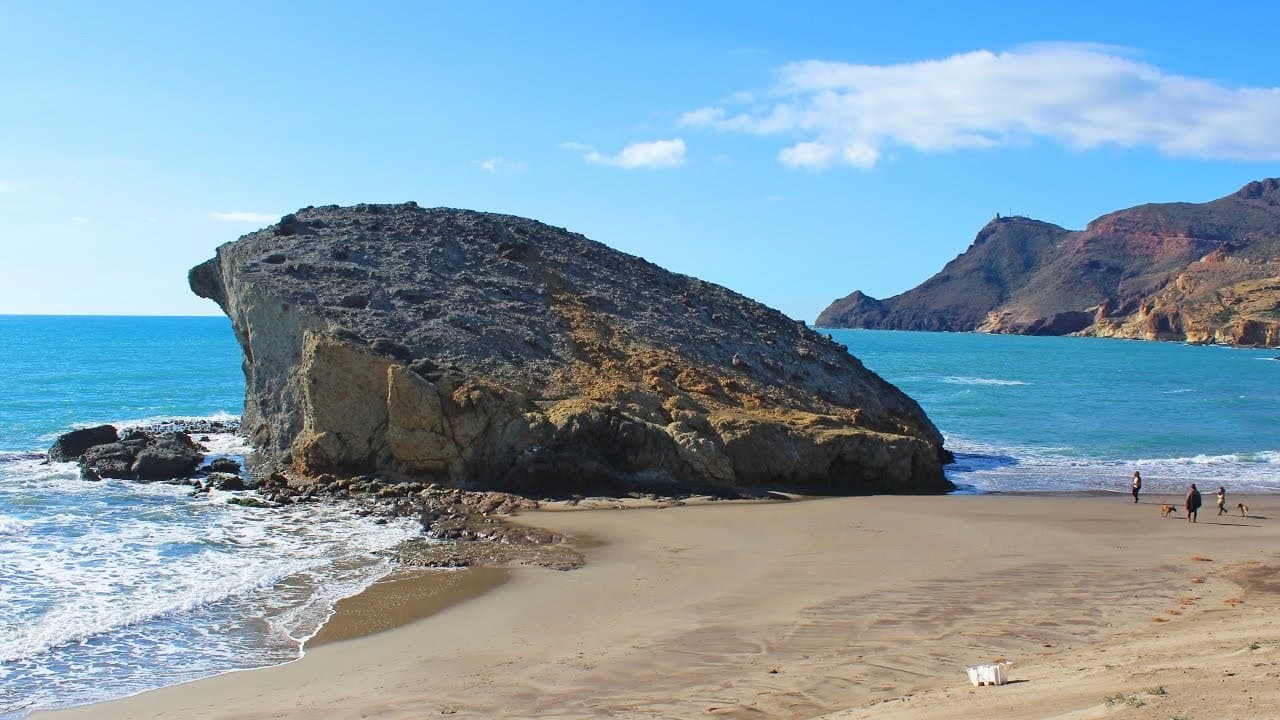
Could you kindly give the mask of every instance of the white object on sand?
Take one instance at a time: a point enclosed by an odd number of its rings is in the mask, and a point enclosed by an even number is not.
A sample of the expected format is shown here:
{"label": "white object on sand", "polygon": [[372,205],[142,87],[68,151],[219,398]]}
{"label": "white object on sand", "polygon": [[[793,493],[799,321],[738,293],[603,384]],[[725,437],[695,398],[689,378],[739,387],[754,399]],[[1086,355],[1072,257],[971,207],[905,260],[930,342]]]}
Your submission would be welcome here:
{"label": "white object on sand", "polygon": [[968,680],[975,686],[994,685],[1002,685],[1006,683],[1006,663],[992,663],[967,667]]}

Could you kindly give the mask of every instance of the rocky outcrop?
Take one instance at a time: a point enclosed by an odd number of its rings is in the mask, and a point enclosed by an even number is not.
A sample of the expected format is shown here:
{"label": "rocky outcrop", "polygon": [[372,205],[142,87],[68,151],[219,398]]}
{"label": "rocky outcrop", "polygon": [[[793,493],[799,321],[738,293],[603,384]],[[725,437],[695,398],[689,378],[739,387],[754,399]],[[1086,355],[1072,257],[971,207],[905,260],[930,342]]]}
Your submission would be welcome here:
{"label": "rocky outcrop", "polygon": [[118,431],[113,425],[102,425],[72,431],[59,436],[49,450],[47,454],[49,460],[55,462],[68,462],[76,460],[87,450],[93,446],[114,443],[119,440]]}
{"label": "rocky outcrop", "polygon": [[1280,179],[1253,182],[1229,196],[1204,204],[1174,203],[1141,206],[1103,216],[1077,232],[1022,217],[997,218],[983,228],[971,246],[931,279],[907,292],[881,301],[857,292],[834,302],[817,319],[818,326],[963,331],[1041,335],[1084,335],[1275,347],[1280,344]]}
{"label": "rocky outcrop", "polygon": [[274,225],[219,248],[215,257],[190,271],[192,291],[218,303],[229,317],[243,350],[247,390],[242,424],[267,468],[283,470],[302,483],[321,476],[374,475],[388,481],[419,481],[451,487],[539,494],[694,489],[728,493],[771,487],[832,493],[945,491],[943,439],[915,402],[861,365],[844,347],[771,309],[715,285],[673,273],[570,232],[517,217],[447,209],[423,209],[411,204],[305,208]]}
{"label": "rocky outcrop", "polygon": [[193,473],[203,459],[203,455],[196,447],[189,436],[182,432],[173,432],[152,439],[138,451],[131,466],[132,475],[138,480],[160,480],[185,477]]}
{"label": "rocky outcrop", "polygon": [[192,421],[172,421],[128,429],[122,435],[116,427],[107,425],[73,431],[57,437],[47,454],[49,460],[55,462],[78,461],[82,478],[93,480],[106,478],[142,481],[180,480],[202,472],[221,471],[235,473],[240,471],[239,462],[221,457],[203,469],[197,469],[204,458],[202,450],[189,436],[188,430],[226,432],[238,429],[238,424],[216,421],[196,420]]}

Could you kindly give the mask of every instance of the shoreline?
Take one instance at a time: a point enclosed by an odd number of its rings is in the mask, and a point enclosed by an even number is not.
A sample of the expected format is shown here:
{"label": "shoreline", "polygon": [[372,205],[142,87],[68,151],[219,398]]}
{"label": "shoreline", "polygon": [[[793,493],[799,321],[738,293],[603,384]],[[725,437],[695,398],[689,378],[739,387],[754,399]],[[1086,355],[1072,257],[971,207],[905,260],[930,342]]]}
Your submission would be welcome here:
{"label": "shoreline", "polygon": [[[215,677],[113,701],[32,717],[304,717],[319,710],[338,717],[414,717],[448,711],[461,717],[558,716],[689,716],[710,713],[732,717],[814,717],[827,713],[858,713],[831,717],[891,717],[890,709],[937,707],[939,717],[991,717],[983,702],[1035,695],[1056,686],[1050,705],[1079,702],[1070,684],[1053,679],[1054,664],[1090,656],[1134,661],[1132,645],[1157,627],[1163,634],[1199,636],[1189,622],[1250,628],[1266,621],[1258,612],[1278,604],[1264,585],[1245,590],[1230,577],[1251,562],[1280,565],[1272,540],[1280,539],[1277,495],[1232,496],[1251,505],[1250,519],[1202,511],[1199,526],[1158,517],[1159,502],[1179,503],[1180,497],[1150,493],[1136,507],[1118,493],[1103,497],[1018,495],[884,496],[605,512],[532,512],[518,522],[597,540],[583,569],[567,573],[516,567],[501,586],[389,631],[313,646],[295,663]],[[1012,675],[1035,680],[979,695],[962,683],[963,666],[1002,657],[1017,661]],[[1261,648],[1280,650],[1269,630],[1258,635]],[[1206,576],[1205,584],[1192,584],[1186,565]],[[1183,650],[1184,662],[1217,661]],[[1177,696],[1142,700],[1149,705],[1178,702]],[[1135,678],[1109,678],[1121,690]],[[1243,592],[1243,605],[1222,605]]]}
{"label": "shoreline", "polygon": [[376,635],[421,620],[499,587],[509,579],[509,571],[503,568],[483,567],[447,569],[400,567],[355,595],[344,598],[335,603],[333,613],[311,638],[303,643],[302,656],[319,646]]}

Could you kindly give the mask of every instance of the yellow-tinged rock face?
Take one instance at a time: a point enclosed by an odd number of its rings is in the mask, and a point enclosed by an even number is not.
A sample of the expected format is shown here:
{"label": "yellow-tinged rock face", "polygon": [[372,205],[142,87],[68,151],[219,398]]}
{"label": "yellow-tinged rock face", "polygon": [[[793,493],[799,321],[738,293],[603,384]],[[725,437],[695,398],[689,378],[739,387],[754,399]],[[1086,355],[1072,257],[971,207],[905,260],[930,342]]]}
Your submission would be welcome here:
{"label": "yellow-tinged rock face", "polygon": [[299,373],[302,383],[302,432],[297,440],[295,457],[311,468],[339,468],[358,465],[373,459],[378,451],[378,436],[385,431],[388,415],[387,408],[389,361],[344,343],[313,333],[306,336]]}

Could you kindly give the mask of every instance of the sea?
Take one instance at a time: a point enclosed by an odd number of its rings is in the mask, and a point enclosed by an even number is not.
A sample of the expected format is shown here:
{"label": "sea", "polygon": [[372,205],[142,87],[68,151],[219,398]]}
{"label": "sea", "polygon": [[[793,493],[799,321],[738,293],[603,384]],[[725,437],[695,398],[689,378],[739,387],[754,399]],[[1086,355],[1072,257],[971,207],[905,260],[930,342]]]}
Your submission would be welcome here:
{"label": "sea", "polygon": [[[0,720],[17,719],[33,710],[91,703],[200,677],[295,660],[341,598],[357,593],[392,571],[384,552],[416,534],[411,521],[380,523],[332,505],[260,509],[227,504],[232,492],[193,496],[188,486],[81,480],[73,463],[46,463],[42,454],[62,431],[104,423],[126,426],[177,418],[235,420],[244,401],[240,351],[226,318],[0,316],[0,633]],[[957,460],[947,471],[962,492],[1127,493],[1132,470],[1141,470],[1148,492],[1182,492],[1190,482],[1235,493],[1280,493],[1280,362],[1275,351],[1114,340],[873,331],[829,331],[867,365],[917,399],[944,435]],[[250,449],[234,434],[203,436],[209,457],[243,458]]]}
{"label": "sea", "polygon": [[[240,351],[227,318],[0,316],[0,619],[0,719],[13,720],[34,710],[85,704],[225,672],[292,661],[332,612],[336,601],[359,592],[392,570],[381,552],[416,534],[416,523],[405,520],[383,524],[336,507],[312,504],[275,509],[247,508],[225,502],[239,493],[218,492],[192,497],[191,486],[111,480],[84,482],[73,463],[46,463],[40,453],[66,430],[99,424],[140,425],[173,418],[235,420],[242,408],[244,388]],[[243,459],[248,449],[238,436],[196,436],[209,450],[206,457]]]}

